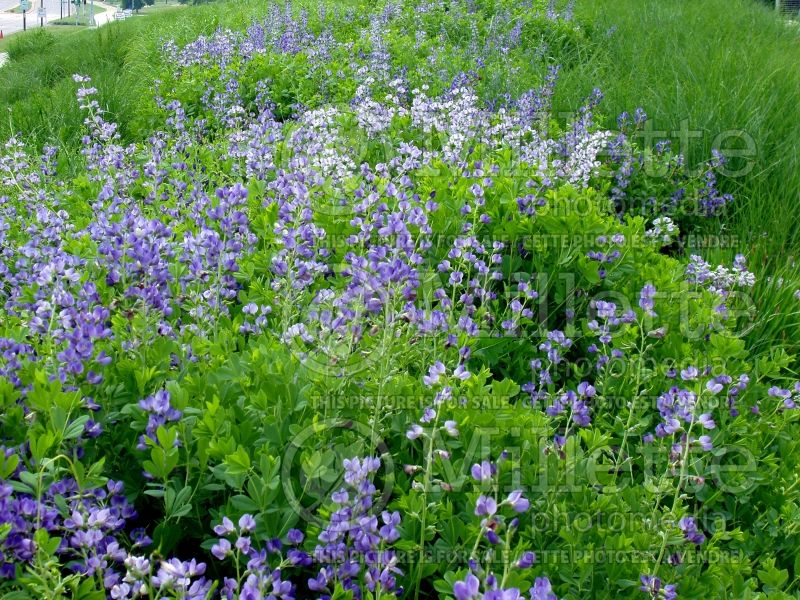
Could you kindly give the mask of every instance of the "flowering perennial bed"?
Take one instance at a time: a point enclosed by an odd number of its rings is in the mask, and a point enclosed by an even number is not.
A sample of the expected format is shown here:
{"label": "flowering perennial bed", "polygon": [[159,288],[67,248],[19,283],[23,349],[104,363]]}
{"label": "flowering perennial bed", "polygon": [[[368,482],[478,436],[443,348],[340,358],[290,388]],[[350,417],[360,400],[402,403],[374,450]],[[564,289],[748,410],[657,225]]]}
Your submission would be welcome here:
{"label": "flowering perennial bed", "polygon": [[648,118],[641,109],[619,118],[617,131],[602,130],[594,120],[603,96],[597,89],[565,123],[550,114],[559,69],[553,62],[586,35],[567,10],[551,4],[408,2],[349,8],[275,8],[241,33],[221,30],[187,43],[165,42],[151,104],[152,134],[146,143],[125,145],[90,78],[75,74],[77,102],[86,115],[82,175],[63,180],[55,146],[36,153],[17,135],[0,150],[0,448],[0,588],[8,598],[532,598],[783,598],[797,575],[798,489],[794,463],[779,460],[797,453],[799,385],[791,376],[792,359],[779,351],[753,358],[741,335],[756,317],[748,292],[755,282],[741,254],[731,265],[711,265],[698,255],[682,259],[675,238],[735,200],[717,189],[718,154],[695,176],[664,142],[642,151],[631,140]]}

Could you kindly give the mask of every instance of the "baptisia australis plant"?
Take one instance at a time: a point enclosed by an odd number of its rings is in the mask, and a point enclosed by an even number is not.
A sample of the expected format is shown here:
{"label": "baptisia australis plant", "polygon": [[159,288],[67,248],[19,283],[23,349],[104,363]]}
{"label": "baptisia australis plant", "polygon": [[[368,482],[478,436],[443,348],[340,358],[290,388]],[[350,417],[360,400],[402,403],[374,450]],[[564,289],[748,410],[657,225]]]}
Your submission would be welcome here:
{"label": "baptisia australis plant", "polygon": [[[502,455],[496,464],[486,460],[472,466],[470,474],[481,490],[492,489],[490,493],[480,493],[475,502],[474,515],[480,518],[480,528],[470,555],[468,571],[464,579],[456,581],[453,587],[453,595],[458,600],[501,599],[515,600],[525,598],[533,600],[558,600],[547,577],[536,577],[526,596],[519,588],[508,586],[509,578],[516,572],[529,571],[537,559],[534,552],[513,548],[514,537],[519,536],[520,518],[530,509],[530,503],[519,490],[512,491],[504,498],[498,497],[499,477],[498,470],[506,458]],[[495,574],[491,567],[498,557],[504,566],[502,574]]]}
{"label": "baptisia australis plant", "polygon": [[[284,557],[282,542],[278,539],[269,539],[261,551],[256,548],[251,537],[257,527],[253,515],[245,514],[239,518],[237,527],[228,517],[223,517],[222,522],[214,528],[214,532],[220,538],[211,548],[212,555],[220,561],[230,558],[236,567],[236,578],[225,578],[220,595],[228,600],[236,598],[272,598],[285,600],[294,598],[295,587],[290,581],[282,580],[282,570],[288,566],[307,565],[311,563],[310,556],[293,547],[301,543],[304,537],[300,530],[290,529],[287,535],[287,542],[290,548]],[[271,566],[271,559],[275,566]]]}
{"label": "baptisia australis plant", "polygon": [[315,567],[322,565],[316,576],[308,580],[308,588],[324,600],[332,598],[337,592],[348,591],[356,598],[364,598],[368,594],[374,598],[401,596],[404,589],[398,585],[397,578],[403,574],[399,567],[397,556],[390,546],[401,537],[397,528],[401,522],[400,512],[381,511],[380,518],[372,511],[378,494],[372,478],[380,467],[380,459],[372,457],[344,459],[344,480],[345,486],[331,495],[334,510],[330,513],[329,522],[318,535],[319,542],[313,552],[312,556]]}
{"label": "baptisia australis plant", "polygon": [[48,538],[55,540],[52,552],[61,560],[70,564],[73,571],[89,577],[107,575],[107,569],[122,552],[117,536],[125,530],[126,522],[137,515],[122,493],[122,484],[110,480],[106,486],[81,489],[73,478],[65,478],[51,484],[39,495],[17,491],[8,482],[0,485],[0,557],[0,576],[14,578],[20,575],[24,566],[34,560],[41,544]]}
{"label": "baptisia australis plant", "polygon": [[[52,146],[38,154],[15,136],[0,149],[0,560],[0,591],[41,597],[62,586],[71,597],[152,598],[388,597],[531,598],[619,594],[617,580],[654,598],[673,598],[680,587],[706,597],[736,596],[741,589],[778,586],[793,549],[770,520],[778,506],[759,492],[697,491],[729,444],[746,444],[781,489],[781,507],[793,507],[798,489],[774,456],[793,454],[800,386],[784,376],[794,360],[776,351],[753,367],[750,338],[734,331],[755,278],[739,255],[730,266],[714,266],[701,257],[679,258],[678,229],[689,233],[691,204],[703,215],[719,214],[732,200],[718,186],[719,156],[694,180],[665,143],[644,154],[630,142],[647,117],[642,110],[621,118],[618,134],[600,127],[601,92],[595,90],[567,123],[556,123],[551,107],[559,70],[546,62],[556,47],[532,49],[531,40],[548,39],[566,46],[588,39],[566,3],[418,1],[349,8],[324,4],[312,13],[275,5],[243,32],[220,30],[182,46],[166,43],[155,99],[142,98],[142,122],[117,126],[89,78],[74,78],[86,126],[77,176]],[[523,521],[533,503],[544,518],[583,510],[596,501],[593,511],[648,515],[612,540],[621,547],[655,553],[655,564],[536,565],[535,548],[598,547],[613,537],[607,530],[536,532]],[[324,463],[325,451],[351,436],[360,440],[344,465],[344,481],[314,515],[323,525],[299,525],[286,491],[297,482],[287,447],[301,446],[303,476],[328,481],[341,456]],[[690,551],[740,548],[763,568],[752,578],[739,566],[688,560]],[[533,492],[534,478],[554,467],[558,483]],[[384,479],[386,494],[378,495],[376,477],[394,464],[406,466]],[[722,507],[731,520],[718,527],[703,517]],[[587,465],[595,460],[608,468],[607,479],[591,478]],[[127,143],[143,123],[160,124],[138,143]],[[510,463],[526,465],[505,489]],[[490,449],[472,455],[487,430]],[[658,180],[647,175],[654,164],[669,174]],[[770,571],[761,557],[769,553],[781,564]],[[574,484],[576,493],[560,494],[560,483]],[[644,217],[628,209],[643,201]],[[470,476],[477,490],[462,494]]]}

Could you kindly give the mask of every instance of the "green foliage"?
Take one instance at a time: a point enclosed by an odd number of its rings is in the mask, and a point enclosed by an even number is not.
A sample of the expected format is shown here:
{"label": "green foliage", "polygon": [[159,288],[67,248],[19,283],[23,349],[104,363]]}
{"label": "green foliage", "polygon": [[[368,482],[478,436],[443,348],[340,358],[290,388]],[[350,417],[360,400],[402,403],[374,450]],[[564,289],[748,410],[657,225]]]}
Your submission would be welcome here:
{"label": "green foliage", "polygon": [[43,55],[49,52],[56,42],[56,38],[48,31],[41,28],[37,28],[28,35],[22,36],[15,36],[9,44],[7,52],[11,61],[26,60],[36,60],[36,57]]}
{"label": "green foliage", "polygon": [[[183,283],[188,260],[169,265],[174,312],[158,316],[111,278],[101,261],[87,261],[74,277],[95,284],[113,334],[96,345],[114,359],[98,384],[63,385],[53,370],[60,350],[45,336],[26,335],[26,314],[4,313],[0,337],[33,343],[37,360],[23,361],[18,373],[25,392],[0,377],[0,427],[4,446],[28,448],[29,458],[0,453],[0,479],[33,498],[67,476],[84,491],[118,478],[142,512],[158,556],[200,557],[214,546],[210,525],[229,515],[253,514],[260,526],[252,538],[264,542],[302,525],[311,551],[324,525],[342,458],[378,454],[388,466],[374,481],[404,518],[396,548],[405,556],[403,576],[418,597],[448,597],[478,549],[509,585],[527,589],[539,575],[550,577],[559,598],[636,598],[641,574],[653,570],[680,582],[681,598],[792,598],[800,581],[800,420],[769,392],[797,380],[800,322],[797,269],[787,258],[795,250],[796,231],[785,226],[798,212],[787,200],[800,186],[793,153],[796,123],[782,121],[796,112],[788,97],[797,80],[773,46],[790,47],[793,40],[756,8],[735,4],[775,39],[769,50],[723,42],[744,19],[714,0],[703,8],[695,3],[607,2],[579,4],[579,21],[550,20],[509,2],[485,0],[463,13],[444,3],[421,15],[406,10],[388,37],[394,68],[407,68],[408,84],[438,94],[475,65],[465,46],[477,39],[491,47],[503,15],[520,24],[521,48],[506,52],[492,48],[475,92],[486,102],[541,85],[552,59],[564,66],[559,106],[573,110],[594,84],[603,85],[611,114],[643,104],[658,125],[686,115],[710,135],[724,125],[747,127],[773,158],[759,154],[753,174],[726,182],[740,197],[735,218],[698,226],[697,233],[738,231],[763,269],[752,294],[720,294],[686,277],[686,254],[697,250],[691,242],[666,247],[647,237],[648,218],[619,214],[609,196],[614,174],[602,171],[585,187],[561,184],[543,193],[534,215],[521,214],[518,203],[542,177],[506,148],[474,146],[459,164],[437,158],[411,171],[415,195],[437,200],[429,222],[436,235],[421,262],[418,299],[436,307],[435,291],[446,284],[439,268],[449,255],[466,222],[481,242],[506,241],[491,302],[474,304],[469,316],[485,326],[474,340],[453,325],[454,340],[432,342],[401,319],[365,314],[359,340],[286,339],[288,324],[309,320],[322,294],[348,285],[334,269],[305,288],[276,288],[273,266],[283,248],[274,180],[251,178],[243,211],[256,238],[255,249],[236,265],[237,292],[206,328],[188,298],[205,292],[210,281]],[[120,124],[121,142],[143,142],[175,115],[167,102],[176,100],[190,123],[204,122],[201,133],[180,151],[191,172],[170,165],[156,203],[148,196],[147,141],[132,150],[131,203],[147,218],[169,225],[176,240],[198,233],[193,209],[177,191],[190,184],[210,193],[242,179],[227,125],[207,102],[230,82],[218,64],[179,68],[160,52],[168,37],[180,45],[224,27],[243,28],[266,9],[252,1],[201,7],[58,39],[49,34],[20,38],[9,67],[0,71],[0,105],[10,108],[11,127],[38,144],[59,143],[64,184],[46,183],[48,210],[65,210],[80,234],[62,241],[66,252],[96,258],[99,243],[86,234],[108,182],[124,176],[118,168],[104,181],[88,173],[78,153],[85,115],[73,108],[74,72],[91,75],[107,118]],[[256,113],[265,90],[281,134],[270,147],[280,168],[289,168],[297,107],[341,106],[329,144],[353,150],[360,162],[396,164],[398,141],[435,151],[447,141],[436,131],[424,133],[405,115],[395,116],[382,139],[366,136],[348,105],[358,90],[356,57],[374,50],[369,38],[333,50],[322,68],[304,52],[265,52],[250,60],[232,59],[245,112]],[[484,488],[470,480],[470,466],[505,452],[494,485],[505,492],[524,487],[532,505],[530,517],[519,525],[516,550],[537,550],[534,569],[508,571],[509,555],[489,552],[473,509]],[[346,265],[355,243],[339,243],[359,233],[360,220],[337,211],[342,197],[373,189],[393,212],[401,201],[388,191],[390,179],[380,174],[354,175],[339,187],[323,176],[303,183],[315,209],[313,221],[332,241],[325,257],[330,265]],[[101,583],[62,568],[57,553],[61,540],[39,529],[32,564],[0,588],[10,598],[102,598]],[[526,386],[547,334],[559,330],[573,341],[545,386],[549,399],[590,379],[596,388],[589,427],[532,401]],[[714,417],[713,450],[701,452],[675,437],[646,440],[661,420],[657,399],[674,385],[685,386]],[[452,398],[441,404],[427,438],[406,435],[436,393],[421,380],[437,360],[459,363],[459,346],[471,348],[468,378],[451,378]],[[597,326],[597,300],[611,301],[635,314],[614,331],[613,347],[623,358],[609,366],[597,366]],[[367,5],[354,2],[352,20],[311,17],[309,27],[348,40],[366,23]],[[720,373],[750,378],[733,411],[704,384]],[[485,223],[463,213],[483,178],[476,159],[496,167],[486,188]],[[181,417],[153,425],[141,400],[164,391]],[[666,199],[673,179],[641,176],[629,190],[634,197]],[[265,331],[243,333],[246,303],[275,308]],[[701,550],[688,546],[676,523],[684,516],[697,517],[707,538]],[[511,306],[522,281],[535,288],[535,317],[520,315]],[[90,417],[107,427],[102,436],[77,446],[91,419],[84,407],[89,395],[102,401]],[[616,236],[619,259],[602,265],[588,255]],[[29,230],[12,220],[3,232],[8,247],[22,247]],[[25,187],[3,183],[3,201],[26,207]],[[636,307],[646,283],[658,290],[653,316]],[[647,152],[642,162],[677,173],[670,156]],[[386,314],[403,315],[404,297],[387,299]],[[496,325],[515,318],[520,334],[499,335]],[[447,43],[416,43],[416,26]],[[719,29],[700,19],[711,4],[719,14]],[[32,283],[20,293],[31,303],[40,298],[40,288]],[[700,380],[676,375],[691,364],[704,373]],[[440,421],[457,422],[459,436],[445,436]],[[725,261],[734,245],[707,254]],[[550,135],[560,134],[564,120],[552,119]],[[186,141],[163,135],[170,151]],[[532,47],[545,47],[548,56],[529,55]],[[332,597],[352,596],[339,585]],[[11,531],[0,526],[0,544]]]}

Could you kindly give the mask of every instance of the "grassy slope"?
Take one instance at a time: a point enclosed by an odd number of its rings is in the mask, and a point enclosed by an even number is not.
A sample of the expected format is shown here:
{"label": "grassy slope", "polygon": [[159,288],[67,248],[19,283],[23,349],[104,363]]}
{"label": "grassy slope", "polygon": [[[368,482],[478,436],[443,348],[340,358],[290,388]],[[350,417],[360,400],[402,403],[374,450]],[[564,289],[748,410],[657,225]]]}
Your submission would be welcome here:
{"label": "grassy slope", "polygon": [[74,143],[81,119],[74,101],[74,86],[70,78],[73,73],[87,73],[102,81],[112,104],[122,104],[130,98],[127,87],[118,85],[123,78],[127,45],[135,33],[136,26],[121,27],[114,24],[97,30],[82,29],[61,35],[62,26],[15,36],[7,46],[12,61],[0,71],[0,110],[10,112],[0,128],[0,136],[4,137],[10,133],[23,132],[40,143],[57,141],[63,144]]}
{"label": "grassy slope", "polygon": [[[74,99],[75,86],[71,79],[72,74],[78,73],[91,76],[100,90],[101,102],[124,127],[132,121],[144,92],[152,87],[152,64],[160,59],[158,50],[163,41],[172,38],[187,41],[202,33],[211,33],[219,26],[244,27],[256,15],[265,10],[265,6],[249,0],[234,3],[222,3],[189,9],[170,7],[153,11],[152,15],[139,17],[95,29],[84,29],[64,35],[59,33],[60,26],[43,30],[52,38],[44,44],[30,36],[10,40],[5,49],[11,53],[12,61],[0,71],[0,140],[12,133],[25,132],[26,137],[41,144],[58,142],[66,151],[74,150],[79,140],[78,134],[82,119]],[[15,43],[21,45],[15,56],[14,48]]]}
{"label": "grassy slope", "polygon": [[[243,30],[255,19],[265,16],[270,4],[257,0],[222,1],[187,7],[156,0],[156,5],[142,9],[140,16],[96,29],[57,27],[43,29],[49,34],[55,33],[52,44],[28,43],[22,53],[24,60],[15,60],[13,48],[17,42],[11,39],[4,49],[12,54],[12,62],[0,70],[0,141],[12,133],[24,132],[27,139],[39,144],[59,142],[65,150],[74,150],[79,143],[78,133],[82,120],[74,100],[75,86],[70,77],[75,73],[91,76],[99,90],[101,103],[121,126],[123,135],[140,136],[147,132],[127,130],[135,120],[141,98],[152,96],[154,66],[163,59],[160,49],[165,40],[173,39],[180,45],[196,39],[200,35],[210,35],[219,27]],[[310,10],[316,7],[315,0],[305,0]],[[349,0],[342,0],[341,5],[350,4]],[[70,30],[66,36],[58,30]]]}

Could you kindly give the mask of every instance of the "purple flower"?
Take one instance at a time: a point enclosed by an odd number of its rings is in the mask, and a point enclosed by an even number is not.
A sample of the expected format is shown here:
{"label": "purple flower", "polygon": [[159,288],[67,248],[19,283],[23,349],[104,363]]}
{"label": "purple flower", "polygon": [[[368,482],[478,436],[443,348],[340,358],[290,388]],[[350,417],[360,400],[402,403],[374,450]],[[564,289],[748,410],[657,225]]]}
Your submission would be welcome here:
{"label": "purple flower", "polygon": [[638,589],[649,594],[653,600],[675,600],[677,597],[676,585],[671,584],[664,586],[660,578],[650,575],[641,575],[640,580],[642,585]]}
{"label": "purple flower", "polygon": [[[378,492],[369,477],[381,466],[377,458],[367,457],[345,460],[345,481],[350,493],[344,490],[336,493],[333,499],[338,508],[331,513],[327,524],[318,537],[319,542],[314,551],[313,560],[323,566],[316,578],[308,580],[311,591],[325,591],[338,581],[345,589],[352,590],[356,596],[361,597],[363,588],[374,591],[378,585],[383,591],[392,592],[396,586],[395,575],[400,574],[395,551],[381,548],[399,539],[400,513],[384,511],[381,515],[383,526],[371,511]],[[292,554],[292,560],[304,565],[308,562],[304,555]]]}
{"label": "purple flower", "polygon": [[400,524],[401,518],[399,512],[390,513],[387,511],[383,511],[381,517],[384,524],[379,531],[380,535],[386,542],[391,543],[399,539],[400,535],[396,527]]}
{"label": "purple flower", "polygon": [[476,502],[475,513],[476,516],[491,516],[495,514],[497,509],[497,502],[491,497],[480,495]]}
{"label": "purple flower", "polygon": [[232,547],[230,542],[226,539],[222,537],[211,549],[211,553],[219,560],[224,560],[232,551]]}
{"label": "purple flower", "polygon": [[531,587],[529,591],[531,600],[557,600],[557,596],[553,593],[551,584],[548,578],[544,577],[538,577],[535,581],[533,587]]}
{"label": "purple flower", "polygon": [[414,423],[409,429],[406,433],[406,437],[410,440],[415,440],[424,435],[424,431],[421,425]]}
{"label": "purple flower", "polygon": [[304,534],[300,530],[292,528],[287,533],[287,539],[288,543],[293,545],[297,545],[303,542],[304,538]]}
{"label": "purple flower", "polygon": [[428,375],[423,377],[423,382],[426,386],[430,387],[438,383],[441,376],[445,374],[446,370],[444,364],[438,361],[429,368]]}
{"label": "purple flower", "polygon": [[213,530],[218,536],[224,536],[232,533],[235,529],[233,522],[227,517],[223,517],[222,523],[214,527]]}
{"label": "purple flower", "polygon": [[469,572],[463,581],[458,581],[454,584],[453,593],[456,600],[475,600],[480,598],[479,587],[479,581],[477,577]]}
{"label": "purple flower", "polygon": [[485,459],[479,464],[474,464],[471,468],[471,475],[476,481],[481,482],[490,481],[497,471],[496,466]]}
{"label": "purple flower", "polygon": [[522,496],[522,491],[512,491],[504,502],[504,504],[509,504],[515,512],[520,513],[527,511],[530,506],[530,502]]}
{"label": "purple flower", "polygon": [[697,422],[701,425],[706,429],[713,429],[716,427],[715,423],[710,414],[704,413],[697,418]]}
{"label": "purple flower", "polygon": [[430,407],[426,407],[423,412],[423,415],[420,420],[421,423],[428,423],[432,421],[436,418],[436,411]]}
{"label": "purple flower", "polygon": [[648,316],[657,316],[653,309],[654,307],[654,298],[657,291],[653,285],[648,283],[641,289],[639,300],[639,306]]}
{"label": "purple flower", "polygon": [[686,540],[698,546],[702,544],[705,540],[705,536],[697,527],[695,519],[692,517],[684,517],[679,522],[679,527],[683,532]]}
{"label": "purple flower", "polygon": [[698,438],[698,442],[704,451],[709,451],[713,449],[713,444],[710,436],[704,435]]}
{"label": "purple flower", "polygon": [[252,515],[248,514],[243,514],[240,518],[238,522],[239,527],[242,533],[253,531],[256,527],[256,522]]}
{"label": "purple flower", "polygon": [[526,551],[522,555],[516,562],[514,566],[520,569],[525,569],[529,568],[533,565],[536,560],[536,556],[534,552],[530,551]]}
{"label": "purple flower", "polygon": [[471,374],[463,365],[458,365],[454,371],[453,376],[462,381],[464,381],[470,378]]}
{"label": "purple flower", "polygon": [[251,549],[251,539],[247,536],[241,536],[236,539],[235,545],[236,549],[245,554],[249,554]]}
{"label": "purple flower", "polygon": [[306,553],[296,549],[292,549],[287,552],[287,558],[291,563],[292,565],[299,566],[310,566],[313,562],[312,558]]}

